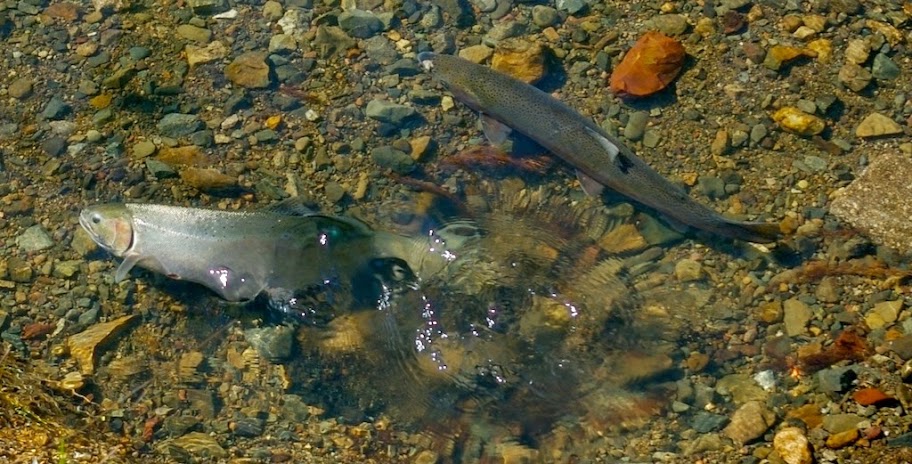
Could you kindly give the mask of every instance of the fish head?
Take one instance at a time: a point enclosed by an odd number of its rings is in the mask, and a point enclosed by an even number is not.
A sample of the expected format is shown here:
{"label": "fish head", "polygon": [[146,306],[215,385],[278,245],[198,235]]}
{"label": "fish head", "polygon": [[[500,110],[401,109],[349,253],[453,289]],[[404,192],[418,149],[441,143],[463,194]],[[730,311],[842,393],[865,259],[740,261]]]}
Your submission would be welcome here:
{"label": "fish head", "polygon": [[474,93],[472,89],[480,87],[473,85],[470,81],[479,77],[473,76],[471,70],[464,66],[465,60],[451,55],[441,55],[430,52],[423,52],[418,54],[417,59],[422,68],[431,73],[438,81],[462,103],[476,111],[483,111],[480,97]]}
{"label": "fish head", "polygon": [[133,244],[133,226],[132,215],[125,204],[103,204],[87,207],[81,212],[79,218],[79,223],[99,246],[117,257],[123,257]]}

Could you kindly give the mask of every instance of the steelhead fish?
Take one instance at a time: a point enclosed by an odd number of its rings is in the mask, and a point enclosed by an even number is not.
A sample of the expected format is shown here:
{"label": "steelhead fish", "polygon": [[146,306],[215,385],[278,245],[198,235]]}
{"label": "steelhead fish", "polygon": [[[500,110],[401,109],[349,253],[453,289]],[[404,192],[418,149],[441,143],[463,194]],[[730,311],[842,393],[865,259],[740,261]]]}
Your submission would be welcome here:
{"label": "steelhead fish", "polygon": [[550,95],[530,85],[487,67],[453,56],[424,52],[417,57],[420,64],[427,70],[463,103],[482,114],[487,133],[493,132],[496,126],[505,126],[525,135],[576,168],[585,191],[592,193],[605,186],[661,213],[673,220],[695,228],[730,238],[763,243],[775,241],[780,235],[778,224],[736,221],[725,217],[691,198],[686,192],[663,177],[638,157],[626,146],[608,134],[592,121]]}
{"label": "steelhead fish", "polygon": [[266,291],[272,306],[283,311],[295,311],[296,291],[314,286],[351,283],[353,291],[372,293],[385,286],[410,283],[416,278],[406,261],[389,255],[377,248],[394,239],[385,236],[379,241],[375,232],[366,225],[353,219],[315,214],[298,215],[274,210],[237,212],[158,205],[125,203],[96,205],[85,208],[79,216],[80,224],[100,247],[123,260],[115,273],[115,281],[123,281],[133,267],[137,266],[180,280],[195,282],[208,288],[227,301],[248,301]]}

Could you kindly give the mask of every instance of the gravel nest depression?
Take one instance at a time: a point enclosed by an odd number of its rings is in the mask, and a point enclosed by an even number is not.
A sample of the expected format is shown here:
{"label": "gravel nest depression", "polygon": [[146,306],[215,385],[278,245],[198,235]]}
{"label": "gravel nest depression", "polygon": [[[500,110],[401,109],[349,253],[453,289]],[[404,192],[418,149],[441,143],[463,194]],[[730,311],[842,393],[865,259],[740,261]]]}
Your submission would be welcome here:
{"label": "gravel nest depression", "polygon": [[[908,193],[912,182],[912,2],[877,0],[684,0],[680,1],[524,0],[177,0],[5,0],[0,9],[0,462],[505,462],[717,462],[721,463],[904,462],[912,459],[912,316]],[[258,208],[294,195],[325,213],[353,215],[379,227],[403,228],[441,199],[486,210],[491,230],[509,231],[510,207],[496,204],[532,190],[569,202],[586,203],[572,169],[547,157],[511,159],[487,146],[474,115],[422,70],[415,57],[423,50],[456,55],[486,65],[495,56],[623,141],[660,173],[686,188],[695,199],[731,216],[777,222],[787,238],[766,248],[726,241],[704,234],[682,235],[609,194],[604,203],[640,244],[621,250],[624,284],[641,302],[630,324],[672,327],[675,335],[637,355],[618,348],[593,379],[611,379],[617,390],[601,398],[612,408],[596,418],[570,410],[549,428],[531,433],[510,421],[473,423],[473,414],[424,418],[382,385],[410,380],[346,364],[357,342],[334,337],[342,353],[318,363],[308,341],[322,336],[319,328],[267,323],[248,309],[216,301],[203,289],[140,271],[114,284],[114,264],[78,226],[78,211],[91,203],[130,201],[234,210]],[[672,85],[648,97],[622,100],[609,89],[609,77],[635,41],[652,30],[682,43],[688,57]],[[494,405],[506,418],[525,414]]]}

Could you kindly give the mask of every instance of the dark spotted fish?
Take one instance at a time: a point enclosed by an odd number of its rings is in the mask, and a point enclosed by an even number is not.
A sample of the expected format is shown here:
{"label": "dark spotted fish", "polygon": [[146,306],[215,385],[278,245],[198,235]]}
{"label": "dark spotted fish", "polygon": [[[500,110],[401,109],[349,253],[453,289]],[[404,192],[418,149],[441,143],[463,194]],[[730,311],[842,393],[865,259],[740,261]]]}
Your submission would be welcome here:
{"label": "dark spotted fish", "polygon": [[602,187],[607,187],[663,214],[672,220],[698,229],[730,238],[762,243],[775,241],[780,235],[778,224],[736,221],[725,217],[706,206],[693,200],[687,193],[663,177],[619,141],[606,133],[592,121],[550,95],[530,85],[488,68],[457,57],[424,52],[418,55],[419,62],[463,103],[482,114],[487,132],[494,132],[495,126],[504,126],[514,129],[535,141],[576,168],[584,188],[589,193],[600,192]]}

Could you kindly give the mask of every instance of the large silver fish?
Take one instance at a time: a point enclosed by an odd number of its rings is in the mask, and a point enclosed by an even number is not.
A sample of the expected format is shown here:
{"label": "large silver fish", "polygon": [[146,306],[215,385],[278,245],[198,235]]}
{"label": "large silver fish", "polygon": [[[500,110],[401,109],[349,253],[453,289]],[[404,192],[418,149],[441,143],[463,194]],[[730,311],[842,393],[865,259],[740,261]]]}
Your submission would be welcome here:
{"label": "large silver fish", "polygon": [[684,191],[660,175],[622,143],[608,134],[592,121],[550,95],[530,85],[484,66],[453,56],[424,52],[418,55],[418,61],[458,99],[471,108],[481,113],[488,128],[497,125],[504,125],[527,136],[576,168],[584,187],[589,192],[597,191],[599,186],[606,186],[683,224],[726,237],[756,242],[772,242],[779,237],[778,224],[736,221],[725,217],[693,199]]}
{"label": "large silver fish", "polygon": [[132,268],[137,266],[177,279],[202,284],[227,301],[246,301],[266,292],[272,305],[283,311],[295,311],[295,292],[315,286],[339,284],[352,286],[352,291],[376,297],[375,293],[395,285],[412,285],[416,277],[407,262],[390,254],[402,250],[411,251],[415,265],[429,270],[439,265],[439,255],[417,252],[420,248],[413,240],[375,231],[355,219],[315,214],[284,214],[271,210],[237,212],[147,204],[124,203],[89,206],[80,213],[79,222],[99,246],[123,260],[115,273],[115,282],[125,279]]}

